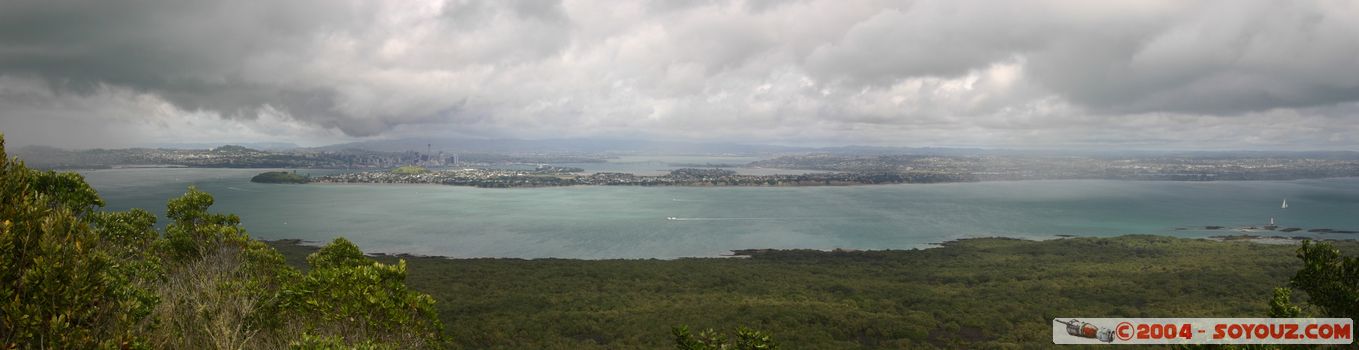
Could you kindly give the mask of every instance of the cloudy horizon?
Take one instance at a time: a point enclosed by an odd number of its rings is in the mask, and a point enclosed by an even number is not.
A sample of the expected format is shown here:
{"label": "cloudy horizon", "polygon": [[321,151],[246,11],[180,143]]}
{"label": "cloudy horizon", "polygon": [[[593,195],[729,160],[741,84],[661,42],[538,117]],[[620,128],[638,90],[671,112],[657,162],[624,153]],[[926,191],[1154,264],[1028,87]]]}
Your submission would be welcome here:
{"label": "cloudy horizon", "polygon": [[851,145],[926,147],[1156,149],[1359,150],[1359,27],[1359,4],[1351,1],[758,1],[415,1],[393,2],[309,0],[280,2],[151,0],[98,2],[22,0],[0,3],[0,130],[11,144],[84,148],[176,143],[284,142],[310,146],[366,140],[434,137],[542,139],[595,138],[822,146]]}

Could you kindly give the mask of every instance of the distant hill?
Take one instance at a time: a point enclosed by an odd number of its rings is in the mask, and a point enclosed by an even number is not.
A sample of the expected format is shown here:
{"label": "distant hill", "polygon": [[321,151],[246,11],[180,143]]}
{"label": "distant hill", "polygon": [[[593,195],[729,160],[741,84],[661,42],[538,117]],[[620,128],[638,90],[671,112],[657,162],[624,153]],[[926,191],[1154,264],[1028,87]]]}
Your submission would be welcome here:
{"label": "distant hill", "polygon": [[[1210,159],[1231,159],[1302,158],[1332,160],[1359,160],[1359,151],[1268,151],[1252,150],[1220,151],[1097,150],[1091,149],[998,149],[976,148],[853,146],[822,147],[749,144],[724,142],[656,141],[629,139],[544,139],[411,138],[405,139],[361,141],[310,148],[298,148],[292,143],[252,143],[228,144],[188,143],[163,145],[175,147],[69,150],[43,146],[26,146],[12,152],[34,166],[48,168],[95,167],[129,164],[178,164],[190,166],[269,167],[344,167],[352,158],[321,160],[290,156],[330,153],[342,156],[392,156],[383,153],[426,152],[427,146],[430,151],[457,154],[465,161],[502,162],[589,162],[589,159],[561,160],[562,156],[594,158],[605,155],[647,154],[654,155],[722,155],[776,157],[790,155],[823,154],[838,156],[889,156],[893,155],[959,157],[1085,157],[1111,159],[1189,158]],[[206,160],[185,162],[205,153],[235,157],[250,157],[254,159],[215,165]],[[294,147],[287,150],[280,150],[275,147]],[[524,157],[528,159],[507,159],[507,157]]]}
{"label": "distant hill", "polygon": [[533,140],[509,139],[436,138],[412,138],[414,139],[374,140],[332,145],[314,148],[318,150],[339,151],[350,149],[359,149],[371,151],[390,152],[415,151],[424,152],[427,146],[434,151],[455,152],[511,153],[607,153],[690,154],[761,154],[811,151],[815,148],[768,145],[754,145],[748,144],[605,139],[555,139]]}
{"label": "distant hill", "polygon": [[312,148],[308,150],[352,153],[359,150],[373,152],[425,152],[427,147],[434,152],[473,153],[617,153],[691,155],[777,155],[797,153],[824,153],[838,155],[914,155],[937,156],[1068,156],[1108,158],[1181,157],[1192,158],[1304,158],[1346,160],[1359,160],[1359,152],[1349,151],[1270,151],[1248,150],[1207,151],[1139,150],[1057,149],[1018,149],[939,147],[840,146],[830,147],[793,146],[720,142],[672,141],[655,141],[628,139],[545,139],[539,140],[455,138],[412,138],[408,139],[374,140],[338,144]]}
{"label": "distant hill", "polygon": [[257,153],[261,151],[237,145],[224,145],[210,150],[214,153],[227,154],[252,153]]}
{"label": "distant hill", "polygon": [[287,142],[255,142],[253,143],[160,143],[147,145],[147,148],[176,149],[191,149],[195,150],[208,149],[214,149],[222,146],[231,145],[243,147],[257,150],[274,151],[278,151],[302,148],[296,144]]}

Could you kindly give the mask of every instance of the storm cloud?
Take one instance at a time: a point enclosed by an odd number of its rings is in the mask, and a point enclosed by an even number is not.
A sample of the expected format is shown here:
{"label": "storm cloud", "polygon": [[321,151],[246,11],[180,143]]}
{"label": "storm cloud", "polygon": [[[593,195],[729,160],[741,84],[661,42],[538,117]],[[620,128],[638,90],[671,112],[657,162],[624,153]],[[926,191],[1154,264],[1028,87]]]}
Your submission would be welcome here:
{"label": "storm cloud", "polygon": [[808,144],[948,145],[997,147],[1284,148],[1355,149],[1359,141],[1359,41],[1359,4],[1347,1],[667,1],[645,2],[591,1],[176,1],[14,1],[0,2],[0,130],[19,143],[90,147],[193,138],[314,143],[411,136],[632,137]]}

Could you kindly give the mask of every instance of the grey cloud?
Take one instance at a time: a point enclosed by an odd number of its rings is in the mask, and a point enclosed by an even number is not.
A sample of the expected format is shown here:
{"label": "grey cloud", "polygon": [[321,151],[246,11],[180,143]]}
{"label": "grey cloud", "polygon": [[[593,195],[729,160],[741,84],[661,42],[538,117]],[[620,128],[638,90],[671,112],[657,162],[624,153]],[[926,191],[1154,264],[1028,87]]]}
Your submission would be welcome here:
{"label": "grey cloud", "polygon": [[[652,1],[648,2],[437,0],[384,3],[359,0],[241,1],[158,0],[81,2],[17,0],[0,3],[0,78],[41,80],[58,93],[43,98],[52,101],[105,94],[111,98],[163,100],[182,114],[214,114],[230,122],[253,123],[274,113],[316,129],[325,138],[332,129],[355,138],[453,130],[528,135],[621,133],[741,139],[928,140],[930,135],[971,133],[973,143],[1020,144],[1026,135],[1085,137],[1132,120],[1150,123],[1178,123],[1234,116],[1253,124],[1271,118],[1317,122],[1350,116],[1359,88],[1359,10],[1355,3],[1314,1],[1099,2],[1051,0],[1015,1]],[[25,114],[0,113],[4,125],[49,125],[14,121],[58,112],[24,104]],[[162,108],[158,102],[115,103],[126,116],[138,108]],[[1311,134],[1341,143],[1353,140],[1312,130]],[[13,105],[16,99],[0,87],[0,104]]]}
{"label": "grey cloud", "polygon": [[1279,108],[1305,107],[1359,100],[1359,71],[1342,68],[1359,65],[1359,14],[1352,3],[1326,2],[1216,2],[1211,5],[1193,6],[1168,18],[1158,19],[1155,24],[1113,33],[1098,33],[1073,37],[1030,55],[1035,78],[1076,103],[1115,112],[1143,112],[1166,111],[1214,114],[1230,114]]}
{"label": "grey cloud", "polygon": [[851,84],[889,85],[904,78],[927,76],[956,76],[1017,55],[1036,46],[1041,34],[1028,27],[1023,18],[1015,18],[1017,2],[1006,2],[939,1],[935,2],[918,2],[902,9],[888,8],[854,25],[838,40],[820,46],[806,58],[809,71],[828,80],[846,80]]}
{"label": "grey cloud", "polygon": [[434,67],[451,63],[494,64],[518,64],[540,60],[555,55],[568,46],[572,42],[570,20],[565,13],[560,1],[515,0],[511,1],[456,1],[445,3],[439,17],[442,21],[435,22],[430,36],[419,44],[434,46],[424,49],[426,53],[435,54],[440,61],[432,62]]}
{"label": "grey cloud", "polygon": [[[408,108],[359,114],[345,112],[346,98],[332,85],[336,77],[385,69],[383,63],[427,69],[443,68],[429,62],[496,63],[514,58],[528,62],[553,54],[564,45],[567,32],[543,26],[561,26],[565,19],[559,7],[547,2],[493,2],[450,5],[445,12],[467,11],[476,20],[466,24],[456,21],[436,23],[432,39],[411,43],[422,57],[401,57],[389,63],[370,56],[394,40],[403,39],[400,28],[377,28],[371,4],[319,1],[274,2],[228,1],[111,1],[107,2],[25,1],[0,3],[0,74],[17,76],[36,76],[47,80],[56,88],[76,93],[91,93],[103,83],[154,93],[185,110],[213,110],[228,118],[255,118],[263,107],[274,108],[324,128],[337,128],[353,136],[374,136],[401,122],[430,118],[431,112],[402,115]],[[359,60],[319,78],[307,72],[318,59],[325,42],[337,38],[351,42]],[[542,26],[530,32],[524,23],[496,34],[476,32],[504,13],[521,16]],[[442,35],[466,25],[464,37],[487,36],[450,52],[439,46]],[[453,95],[449,105],[434,108],[446,111],[459,100]],[[528,32],[524,37],[500,37],[518,31]]]}
{"label": "grey cloud", "polygon": [[[221,112],[227,116],[255,117],[253,112],[265,104],[294,110],[301,116],[322,115],[325,108],[312,102],[318,93],[314,89],[291,87],[249,80],[240,63],[262,55],[295,56],[297,47],[304,47],[314,38],[351,21],[346,9],[327,6],[325,1],[294,1],[271,3],[185,1],[20,1],[0,3],[0,46],[9,48],[0,50],[0,74],[40,76],[59,88],[79,93],[89,93],[101,84],[112,84],[155,93],[188,110],[207,109]],[[300,101],[289,96],[308,96]]]}
{"label": "grey cloud", "polygon": [[[1322,105],[1359,99],[1359,71],[1341,68],[1359,65],[1359,11],[1352,3],[1237,1],[1162,3],[981,2],[957,1],[949,2],[917,2],[901,10],[888,9],[850,28],[839,40],[823,45],[806,58],[808,69],[822,79],[854,85],[888,85],[907,78],[923,76],[956,76],[998,61],[1023,56],[1034,80],[1073,102],[1097,110],[1122,113],[1173,112],[1228,114],[1271,109]],[[1082,6],[1106,6],[1102,9],[1070,9]],[[1163,7],[1151,10],[1135,8],[1147,6]]]}

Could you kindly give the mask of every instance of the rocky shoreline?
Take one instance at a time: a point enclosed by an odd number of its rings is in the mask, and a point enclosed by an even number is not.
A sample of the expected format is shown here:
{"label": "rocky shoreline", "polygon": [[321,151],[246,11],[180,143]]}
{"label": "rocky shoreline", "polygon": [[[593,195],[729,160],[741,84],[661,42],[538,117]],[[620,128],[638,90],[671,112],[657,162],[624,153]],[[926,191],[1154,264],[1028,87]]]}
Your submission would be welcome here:
{"label": "rocky shoreline", "polygon": [[[1295,227],[1281,227],[1273,225],[1255,226],[1245,226],[1233,228],[1223,226],[1209,225],[1198,229],[1213,231],[1226,230],[1241,232],[1243,234],[1228,234],[1209,236],[1210,239],[1225,241],[1250,241],[1264,243],[1296,242],[1305,240],[1322,241],[1352,241],[1359,240],[1359,237],[1327,238],[1329,237],[1271,234],[1253,234],[1258,233],[1272,232],[1285,233],[1304,232],[1318,234],[1344,234],[1348,235],[1359,234],[1359,231],[1324,228],[1313,228],[1307,229]],[[1195,229],[1182,227],[1175,229],[1181,231]]]}
{"label": "rocky shoreline", "polygon": [[[1251,226],[1245,226],[1233,228],[1229,228],[1224,226],[1219,226],[1211,225],[1202,227],[1203,230],[1232,230],[1242,232],[1251,232],[1274,231],[1289,233],[1303,231],[1310,233],[1327,234],[1359,234],[1359,231],[1347,230],[1340,230],[1328,228],[1315,228],[1307,229],[1295,227],[1282,227],[1275,225]],[[1193,229],[1192,228],[1181,227],[1174,229],[1180,231]]]}

